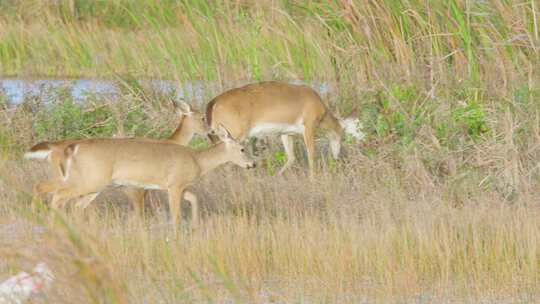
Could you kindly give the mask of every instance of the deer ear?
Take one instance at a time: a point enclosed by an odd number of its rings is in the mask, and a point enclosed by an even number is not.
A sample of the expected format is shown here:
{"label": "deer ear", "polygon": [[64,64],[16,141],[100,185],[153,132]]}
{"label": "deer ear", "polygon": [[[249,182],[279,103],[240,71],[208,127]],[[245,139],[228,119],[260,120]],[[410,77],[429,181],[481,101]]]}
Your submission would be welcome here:
{"label": "deer ear", "polygon": [[184,101],[182,100],[178,102],[176,102],[174,103],[177,113],[181,115],[188,115],[192,114],[192,110],[190,105]]}
{"label": "deer ear", "polygon": [[224,142],[226,143],[233,142],[234,140],[227,129],[221,124],[220,123],[217,130],[217,134],[220,139]]}
{"label": "deer ear", "polygon": [[185,113],[183,114],[189,115],[193,113],[193,112],[190,105],[188,103],[181,101],[179,104],[179,106],[182,110]]}

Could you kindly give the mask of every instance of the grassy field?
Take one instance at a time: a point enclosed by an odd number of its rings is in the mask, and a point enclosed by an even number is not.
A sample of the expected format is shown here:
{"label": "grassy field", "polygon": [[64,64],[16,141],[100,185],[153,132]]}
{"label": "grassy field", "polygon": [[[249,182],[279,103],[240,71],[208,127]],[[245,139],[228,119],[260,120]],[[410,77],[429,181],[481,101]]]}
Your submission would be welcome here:
{"label": "grassy field", "polygon": [[[62,89],[47,92],[52,102],[46,105],[30,96],[18,108],[4,107],[5,96],[0,92],[0,278],[32,268],[36,261],[47,261],[57,278],[48,294],[36,303],[187,303],[191,302],[308,303],[532,303],[540,301],[540,4],[536,1],[406,1],[127,1],[6,1],[0,1],[0,76],[24,78],[47,77],[97,77],[120,82],[123,90],[116,101],[92,95],[84,105],[76,103]],[[192,187],[200,197],[203,220],[199,230],[188,230],[190,218],[186,216],[180,228],[170,227],[164,194],[152,193],[147,199],[151,215],[144,219],[130,211],[122,194],[112,188],[85,212],[50,213],[45,206],[30,204],[32,184],[47,177],[47,165],[22,160],[23,151],[40,140],[122,135],[164,138],[177,124],[168,98],[140,85],[136,79],[201,80],[212,85],[204,92],[206,101],[226,88],[251,81],[276,79],[326,82],[335,89],[322,97],[332,111],[342,113],[358,104],[366,138],[362,143],[346,140],[341,161],[329,160],[327,141],[318,140],[318,173],[312,182],[307,177],[307,164],[299,141],[296,146],[301,162],[282,177],[274,175],[285,158],[276,140],[255,172],[227,166],[209,174]],[[197,149],[207,145],[202,138],[191,142]]]}

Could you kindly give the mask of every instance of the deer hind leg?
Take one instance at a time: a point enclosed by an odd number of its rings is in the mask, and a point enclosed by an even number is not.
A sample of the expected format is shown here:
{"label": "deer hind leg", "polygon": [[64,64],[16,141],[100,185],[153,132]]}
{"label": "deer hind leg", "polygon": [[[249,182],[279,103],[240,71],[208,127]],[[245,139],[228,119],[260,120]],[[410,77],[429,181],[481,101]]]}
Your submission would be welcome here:
{"label": "deer hind leg", "polygon": [[125,187],[127,188],[122,188],[123,192],[125,193],[132,205],[134,210],[139,214],[139,215],[144,216],[144,199],[146,191],[143,189],[136,188],[130,187]]}
{"label": "deer hind leg", "polygon": [[33,188],[33,200],[40,196],[41,195],[46,193],[50,193],[54,192],[59,188],[60,184],[58,180],[57,179],[54,179],[50,180],[37,183]]}
{"label": "deer hind leg", "polygon": [[199,226],[198,202],[197,196],[193,193],[190,191],[184,191],[184,196],[183,194],[184,199],[191,203],[192,217],[192,227],[195,228]]}
{"label": "deer hind leg", "polygon": [[295,161],[296,160],[294,152],[294,145],[293,139],[291,135],[284,134],[280,136],[284,147],[287,158],[285,165],[281,168],[278,174],[282,175],[284,171],[288,169]]}
{"label": "deer hind leg", "polygon": [[334,160],[337,160],[339,157],[340,152],[341,148],[341,137],[337,134],[333,133],[329,133],[331,134],[328,134],[328,139],[329,139],[332,156]]}

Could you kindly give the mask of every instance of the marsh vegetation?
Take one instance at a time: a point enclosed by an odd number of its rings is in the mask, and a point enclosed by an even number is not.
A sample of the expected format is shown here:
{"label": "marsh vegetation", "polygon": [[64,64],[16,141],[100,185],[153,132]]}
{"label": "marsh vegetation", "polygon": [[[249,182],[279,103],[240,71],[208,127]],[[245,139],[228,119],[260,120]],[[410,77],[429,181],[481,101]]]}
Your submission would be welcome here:
{"label": "marsh vegetation", "polygon": [[[17,107],[8,106],[4,91],[0,96],[0,279],[45,260],[58,278],[46,298],[37,301],[60,303],[250,302],[255,303],[368,302],[535,302],[539,300],[540,259],[540,48],[539,3],[535,1],[318,1],[31,1],[0,1],[0,76],[20,78],[95,78],[111,80],[121,89],[113,97],[90,93],[83,103],[73,99],[68,87],[42,91],[48,101],[27,95]],[[254,81],[276,79],[328,84],[322,98],[333,112],[344,113],[358,104],[366,138],[361,143],[346,139],[339,162],[328,157],[328,143],[322,139],[317,142],[317,176],[309,180],[305,156],[282,176],[275,175],[285,159],[276,139],[255,172],[226,167],[210,174],[192,187],[200,197],[202,220],[199,230],[187,230],[188,216],[178,229],[169,224],[164,196],[156,192],[147,197],[149,216],[144,219],[129,210],[123,196],[112,187],[84,212],[49,213],[45,204],[31,204],[31,185],[47,176],[47,166],[22,160],[23,151],[40,140],[120,136],[167,137],[178,121],[169,103],[173,96],[147,88],[142,79],[209,82],[199,96],[188,96],[187,101],[204,104],[223,90]],[[190,144],[197,149],[209,145],[199,137]]]}

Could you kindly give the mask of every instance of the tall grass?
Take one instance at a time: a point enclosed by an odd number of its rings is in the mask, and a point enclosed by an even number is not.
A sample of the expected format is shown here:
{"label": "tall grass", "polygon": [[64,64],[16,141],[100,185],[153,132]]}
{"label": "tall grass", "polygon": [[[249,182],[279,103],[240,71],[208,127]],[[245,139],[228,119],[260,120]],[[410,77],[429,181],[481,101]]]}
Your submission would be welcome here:
{"label": "tall grass", "polygon": [[[62,92],[52,92],[51,103],[46,106],[30,96],[20,107],[0,109],[0,279],[30,266],[31,261],[46,260],[58,278],[44,301],[59,303],[110,302],[148,303],[159,302],[365,302],[538,302],[539,284],[540,115],[538,2],[532,1],[326,1],[68,1],[4,1],[0,2],[0,72],[1,76],[100,77],[127,80],[118,100],[110,101],[93,95],[88,103],[80,106]],[[362,144],[345,140],[343,160],[335,162],[326,157],[327,143],[318,141],[318,177],[312,181],[307,178],[305,158],[283,177],[273,176],[283,157],[274,146],[255,172],[228,167],[213,172],[193,186],[200,197],[204,220],[199,230],[189,231],[185,219],[177,237],[169,225],[164,197],[154,193],[147,199],[155,213],[145,220],[125,209],[125,198],[111,189],[88,211],[53,214],[30,204],[31,185],[47,176],[46,166],[23,161],[21,152],[39,140],[122,135],[165,137],[177,123],[166,97],[144,91],[134,79],[209,80],[208,97],[236,84],[254,80],[298,78],[330,82],[336,90],[322,97],[334,112],[341,112],[358,103],[367,138]],[[192,145],[204,146],[200,139]]]}
{"label": "tall grass", "polygon": [[539,59],[538,6],[534,1],[513,2],[496,0],[480,1],[457,0],[438,2],[414,1],[318,1],[300,2],[278,1],[220,1],[212,2],[190,1],[97,1],[93,2],[70,0],[49,2],[31,1],[3,1],[0,10],[0,66],[3,75],[98,76],[121,74],[160,78],[221,80],[242,79],[295,78],[344,81],[348,84],[373,85],[388,78],[410,82],[418,81],[434,89],[450,80],[470,81],[476,84],[507,85],[513,80],[535,76]]}
{"label": "tall grass", "polygon": [[[122,131],[126,135],[164,136],[177,123],[169,108],[151,106],[144,97],[128,94],[113,102],[96,100],[93,104],[78,105],[65,101],[31,107],[32,100],[15,109],[9,109],[2,113],[7,118],[1,126],[2,138],[7,138],[0,169],[0,253],[4,257],[0,264],[0,279],[44,259],[58,276],[45,300],[57,303],[225,302],[329,302],[344,303],[401,301],[406,302],[476,301],[493,302],[535,301],[538,297],[540,272],[538,186],[538,145],[540,130],[534,120],[518,126],[519,114],[485,109],[483,119],[493,135],[480,134],[482,139],[474,145],[467,124],[444,137],[453,144],[442,144],[427,121],[414,135],[394,117],[379,113],[380,120],[387,122],[386,135],[375,135],[380,121],[365,120],[372,138],[361,146],[346,142],[342,161],[332,162],[321,153],[317,178],[310,182],[304,161],[281,177],[270,174],[279,165],[273,148],[257,171],[247,171],[229,166],[211,173],[193,187],[202,204],[203,221],[199,230],[188,230],[188,216],[178,229],[169,225],[165,196],[154,193],[147,198],[152,215],[144,219],[130,211],[123,196],[110,188],[89,210],[53,213],[29,203],[32,184],[47,177],[47,166],[21,160],[22,149],[43,138],[109,136]],[[413,104],[418,95],[393,89],[399,101]],[[475,121],[477,108],[462,108],[459,114]],[[442,104],[429,112],[435,116],[446,107]],[[90,113],[88,122],[73,113]],[[526,127],[527,136],[522,137],[516,129]],[[318,144],[318,150],[327,150],[325,142]],[[132,115],[114,115],[124,109]],[[446,123],[451,124],[454,117],[448,113]],[[71,134],[58,133],[69,129]],[[102,126],[89,129],[87,125]]]}

